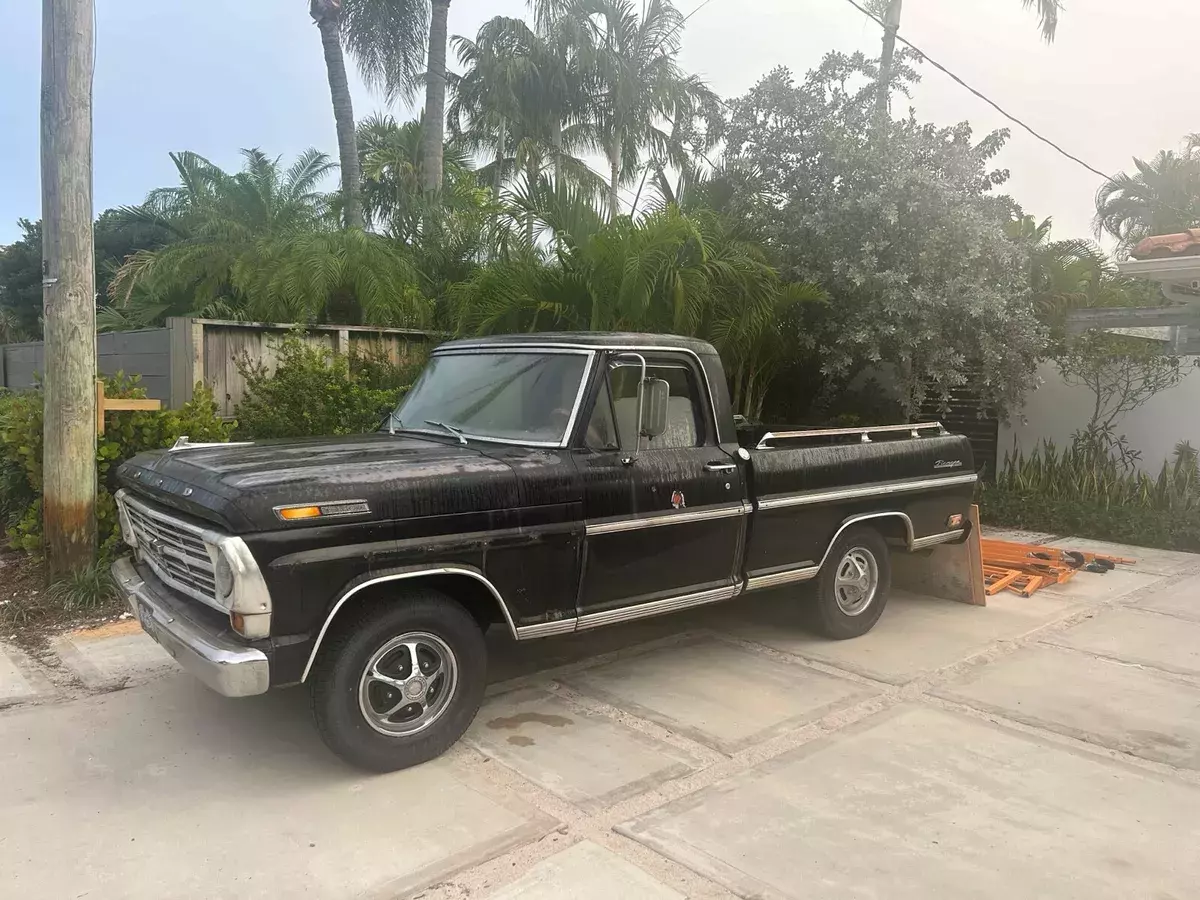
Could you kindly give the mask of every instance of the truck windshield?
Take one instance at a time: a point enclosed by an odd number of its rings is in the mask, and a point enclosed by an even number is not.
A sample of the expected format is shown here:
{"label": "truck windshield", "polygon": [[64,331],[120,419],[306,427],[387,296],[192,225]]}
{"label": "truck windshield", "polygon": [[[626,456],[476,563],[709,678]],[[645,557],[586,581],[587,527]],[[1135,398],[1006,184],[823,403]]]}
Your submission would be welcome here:
{"label": "truck windshield", "polygon": [[445,433],[457,431],[465,438],[492,439],[517,442],[557,444],[563,441],[579,391],[588,356],[580,353],[498,351],[492,352],[448,353],[433,355],[423,372],[382,430],[397,428]]}

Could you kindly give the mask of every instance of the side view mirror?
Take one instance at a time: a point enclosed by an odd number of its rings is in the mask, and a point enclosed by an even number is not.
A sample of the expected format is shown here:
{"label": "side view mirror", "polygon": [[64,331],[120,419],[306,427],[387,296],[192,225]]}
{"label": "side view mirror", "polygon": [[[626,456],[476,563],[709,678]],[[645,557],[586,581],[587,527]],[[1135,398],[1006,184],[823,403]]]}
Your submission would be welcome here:
{"label": "side view mirror", "polygon": [[640,389],[641,393],[640,404],[642,412],[640,427],[640,435],[650,438],[660,437],[666,430],[668,418],[669,384],[666,380],[655,378],[646,378],[641,383]]}

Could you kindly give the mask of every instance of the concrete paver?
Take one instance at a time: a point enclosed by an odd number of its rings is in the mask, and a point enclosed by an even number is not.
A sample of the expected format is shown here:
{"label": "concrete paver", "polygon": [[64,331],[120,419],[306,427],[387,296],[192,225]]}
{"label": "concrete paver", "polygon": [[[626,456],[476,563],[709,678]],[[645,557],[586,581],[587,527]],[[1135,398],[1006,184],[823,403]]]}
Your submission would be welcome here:
{"label": "concrete paver", "polygon": [[833,739],[822,739],[621,826],[618,830],[748,898],[844,898],[885,897],[897,900],[968,896],[978,898],[1038,897],[1126,900],[1131,897],[1184,898],[1199,884],[1200,789],[968,717],[930,708],[910,707],[851,726]]}
{"label": "concrete paver", "polygon": [[37,696],[37,691],[31,682],[13,660],[12,656],[16,651],[10,650],[0,643],[0,707],[33,699]]}
{"label": "concrete paver", "polygon": [[107,689],[141,683],[178,667],[172,658],[143,631],[135,619],[128,619],[99,627],[66,633],[52,641],[52,648],[66,666],[89,688]]}
{"label": "concrete paver", "polygon": [[238,898],[399,896],[548,832],[557,824],[514,798],[497,798],[464,777],[446,759],[388,776],[368,776],[344,766],[322,746],[306,714],[304,691],[287,691],[236,701],[220,698],[182,673],[128,690],[47,707],[11,710],[0,715],[0,821],[21,825],[4,829],[0,858],[7,893],[21,897]]}
{"label": "concrete paver", "polygon": [[1158,671],[1042,644],[1024,648],[1010,656],[978,668],[961,681],[937,691],[939,695],[1024,722],[1151,760],[1200,770],[1200,689]]}
{"label": "concrete paver", "polygon": [[1050,533],[1013,529],[1007,529],[993,528],[985,526],[982,531],[982,537],[988,539],[995,539],[1030,544],[1044,544],[1056,539],[1056,535]]}
{"label": "concrete paver", "polygon": [[1178,584],[1153,592],[1131,604],[1137,608],[1160,612],[1169,615],[1200,622],[1200,575],[1185,580]]}
{"label": "concrete paver", "polygon": [[872,689],[802,666],[753,653],[727,642],[709,637],[627,658],[568,677],[565,683],[728,754],[868,697]]}
{"label": "concrete paver", "polygon": [[[1145,589],[1163,580],[1163,576],[1133,570],[1123,567],[1102,574],[1079,571],[1066,583],[1048,585],[1040,589],[1030,600],[1060,597],[1064,600],[1088,604],[1099,604],[1119,599],[1137,591]],[[989,606],[994,598],[989,598]]]}
{"label": "concrete paver", "polygon": [[489,700],[479,712],[466,740],[473,746],[554,794],[587,810],[598,809],[699,768],[699,762],[677,749],[601,715],[580,710],[544,692],[536,690],[503,695]]}
{"label": "concrete paver", "polygon": [[998,640],[1012,639],[1070,615],[1083,607],[1075,597],[1039,594],[1029,599],[1001,593],[989,598],[986,608],[896,591],[874,629],[862,637],[847,641],[831,641],[800,626],[794,600],[783,598],[769,605],[763,604],[748,615],[730,619],[729,628],[738,635],[779,650],[815,659],[865,676],[893,684],[903,684],[985,650]]}
{"label": "concrete paver", "polygon": [[535,865],[524,875],[497,892],[488,896],[488,900],[685,900],[684,896],[610,851],[586,839]]}
{"label": "concrete paver", "polygon": [[1050,546],[1098,553],[1135,559],[1134,563],[1127,566],[1135,571],[1159,575],[1174,575],[1200,567],[1200,554],[1144,548],[1108,542],[1077,538],[1059,538],[1048,542]]}
{"label": "concrete paver", "polygon": [[1059,634],[1048,636],[1045,642],[1091,652],[1128,663],[1150,666],[1200,679],[1200,623],[1130,608],[1109,611],[1079,624]]}

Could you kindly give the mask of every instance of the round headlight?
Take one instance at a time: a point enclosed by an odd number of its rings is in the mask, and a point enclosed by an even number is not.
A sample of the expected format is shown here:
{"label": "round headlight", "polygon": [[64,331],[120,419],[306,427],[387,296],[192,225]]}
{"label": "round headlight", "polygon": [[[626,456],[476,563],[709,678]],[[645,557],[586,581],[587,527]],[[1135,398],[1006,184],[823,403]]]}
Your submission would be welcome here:
{"label": "round headlight", "polygon": [[224,600],[230,596],[234,588],[234,574],[231,566],[224,553],[218,550],[216,554],[215,574],[216,599]]}

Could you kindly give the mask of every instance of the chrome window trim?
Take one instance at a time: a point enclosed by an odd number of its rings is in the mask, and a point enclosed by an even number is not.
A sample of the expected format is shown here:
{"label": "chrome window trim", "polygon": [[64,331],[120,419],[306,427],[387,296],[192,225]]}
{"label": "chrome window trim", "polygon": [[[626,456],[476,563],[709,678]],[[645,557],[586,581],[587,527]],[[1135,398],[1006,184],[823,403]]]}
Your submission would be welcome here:
{"label": "chrome window trim", "polygon": [[719,445],[719,421],[713,389],[706,370],[698,354],[693,350],[681,347],[655,346],[648,345],[627,347],[598,344],[562,342],[548,343],[522,343],[518,340],[511,345],[481,344],[462,344],[442,350],[434,350],[433,355],[463,352],[477,353],[490,351],[498,345],[514,350],[536,351],[542,348],[581,350],[592,352],[681,353],[693,358],[702,378],[707,392],[714,431],[714,443]]}
{"label": "chrome window trim", "polygon": [[744,503],[737,503],[713,508],[674,511],[669,513],[644,516],[624,517],[598,520],[586,523],[586,535],[590,537],[600,535],[664,526],[685,524],[744,515],[748,513]]}
{"label": "chrome window trim", "polygon": [[499,604],[510,632],[514,639],[519,639],[518,633],[504,599],[496,587],[482,572],[467,566],[446,565],[381,575],[367,579],[345,591],[335,604],[322,625],[300,679],[301,683],[306,680],[328,629],[335,616],[346,601],[365,588],[380,583],[441,575],[462,575],[470,577],[482,583],[490,592]]}
{"label": "chrome window trim", "polygon": [[758,500],[757,505],[759,510],[770,510],[794,506],[861,498],[890,495],[899,493],[974,483],[979,479],[976,472],[957,476],[928,478],[912,481],[896,481],[828,491],[809,491],[769,496]]}
{"label": "chrome window trim", "polygon": [[[464,437],[482,442],[498,443],[508,445],[564,449],[568,447],[586,393],[595,362],[596,354],[594,349],[564,345],[543,345],[547,350],[554,351],[545,355],[578,355],[587,357],[571,412],[562,437],[556,441],[537,441],[479,435],[459,429]],[[537,346],[515,344],[511,346],[506,345],[466,347],[455,347],[434,351],[430,356],[476,355],[488,352],[495,353],[537,353],[542,349]],[[444,436],[446,432],[401,426],[399,430]]]}

